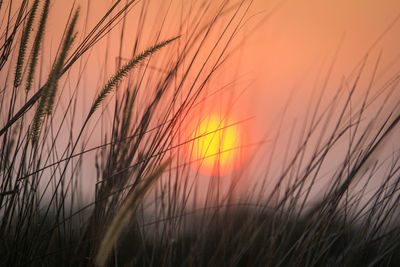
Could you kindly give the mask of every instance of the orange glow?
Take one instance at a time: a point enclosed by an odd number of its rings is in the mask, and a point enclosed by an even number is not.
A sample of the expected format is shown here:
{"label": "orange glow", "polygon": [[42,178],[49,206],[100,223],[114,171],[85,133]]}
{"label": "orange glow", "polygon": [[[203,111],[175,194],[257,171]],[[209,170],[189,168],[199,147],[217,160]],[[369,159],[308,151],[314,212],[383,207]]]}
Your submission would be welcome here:
{"label": "orange glow", "polygon": [[189,146],[191,158],[190,156],[191,165],[202,173],[208,175],[224,175],[229,173],[239,166],[241,158],[242,136],[239,125],[227,120],[221,119],[217,116],[210,116],[199,123],[193,132],[191,136],[193,140]]}

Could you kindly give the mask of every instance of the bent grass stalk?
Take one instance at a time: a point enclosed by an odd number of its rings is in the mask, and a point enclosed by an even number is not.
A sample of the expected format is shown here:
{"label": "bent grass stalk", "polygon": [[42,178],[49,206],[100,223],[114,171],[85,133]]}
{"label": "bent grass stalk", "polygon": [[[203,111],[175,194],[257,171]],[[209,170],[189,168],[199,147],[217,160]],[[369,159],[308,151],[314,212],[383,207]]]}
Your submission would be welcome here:
{"label": "bent grass stalk", "polygon": [[172,159],[170,158],[163,163],[158,166],[148,177],[144,178],[138,186],[125,198],[124,202],[116,213],[107,230],[104,237],[101,242],[97,255],[95,259],[95,265],[100,267],[105,266],[107,260],[113,247],[124,229],[130,221],[141,202],[152,186],[163,173],[165,171],[166,167],[170,165]]}
{"label": "bent grass stalk", "polygon": [[175,37],[159,43],[149,48],[136,56],[118,70],[116,74],[110,78],[97,97],[92,105],[92,106],[87,117],[90,118],[100,104],[107,96],[129,72],[131,70],[139,64],[148,57],[150,56],[163,47],[167,45],[175,40],[179,38],[179,36]]}

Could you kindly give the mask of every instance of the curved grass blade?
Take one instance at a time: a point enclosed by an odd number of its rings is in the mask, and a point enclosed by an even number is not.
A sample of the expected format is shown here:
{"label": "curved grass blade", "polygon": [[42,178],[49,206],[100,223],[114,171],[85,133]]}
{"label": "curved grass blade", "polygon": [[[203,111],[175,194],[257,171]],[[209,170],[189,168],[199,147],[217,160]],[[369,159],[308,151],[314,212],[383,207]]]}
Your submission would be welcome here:
{"label": "curved grass blade", "polygon": [[171,157],[157,168],[138,185],[138,187],[133,190],[131,194],[127,196],[124,202],[120,208],[117,212],[106,232],[96,256],[95,261],[95,266],[105,266],[106,262],[111,251],[115,243],[118,239],[126,225],[127,225],[134,214],[137,208],[146,194],[157,179],[161,176],[165,169],[171,162]]}

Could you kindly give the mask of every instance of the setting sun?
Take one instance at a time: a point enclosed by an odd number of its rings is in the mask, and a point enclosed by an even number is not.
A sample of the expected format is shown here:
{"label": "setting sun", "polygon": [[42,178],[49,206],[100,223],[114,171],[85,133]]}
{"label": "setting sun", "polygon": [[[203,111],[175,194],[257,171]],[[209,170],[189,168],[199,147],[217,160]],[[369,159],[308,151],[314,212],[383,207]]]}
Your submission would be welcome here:
{"label": "setting sun", "polygon": [[202,120],[193,131],[191,137],[193,141],[189,147],[190,151],[192,166],[198,169],[201,173],[209,175],[224,175],[233,171],[239,164],[241,157],[241,150],[242,136],[239,125],[233,123],[232,121],[224,119],[214,115]]}

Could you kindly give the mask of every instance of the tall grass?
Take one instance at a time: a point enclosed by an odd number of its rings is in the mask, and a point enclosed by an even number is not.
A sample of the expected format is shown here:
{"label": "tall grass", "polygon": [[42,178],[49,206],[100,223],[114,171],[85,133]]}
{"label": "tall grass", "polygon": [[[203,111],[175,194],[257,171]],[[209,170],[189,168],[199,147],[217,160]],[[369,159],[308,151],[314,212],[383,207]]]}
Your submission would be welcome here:
{"label": "tall grass", "polygon": [[[373,60],[366,56],[340,85],[331,98],[325,97],[327,82],[318,89],[317,97],[311,99],[300,129],[291,128],[299,137],[290,134],[284,149],[279,147],[287,130],[283,127],[286,116],[283,111],[276,125],[276,137],[267,137],[268,151],[252,150],[246,166],[227,177],[213,176],[207,181],[193,166],[192,161],[203,161],[190,156],[190,145],[195,141],[184,137],[193,117],[208,110],[204,104],[216,91],[215,78],[229,70],[229,57],[242,48],[238,36],[249,18],[252,1],[208,1],[179,3],[178,12],[164,2],[157,11],[150,1],[115,1],[91,29],[81,31],[78,25],[89,22],[82,9],[72,4],[55,56],[45,39],[51,36],[47,23],[52,14],[53,1],[21,1],[12,5],[0,2],[0,12],[8,23],[1,24],[0,69],[2,85],[0,131],[0,266],[46,266],[51,265],[116,266],[397,266],[400,261],[399,195],[400,183],[399,146],[393,146],[392,153],[386,158],[381,152],[397,138],[400,120],[399,102],[395,97],[400,78],[396,73],[379,88],[375,83],[380,62],[378,58],[371,73],[366,71],[367,64]],[[85,63],[99,46],[106,58],[103,83],[90,89],[85,83]],[[127,34],[126,22],[133,15],[137,24],[129,58],[124,58]],[[109,71],[108,55],[117,39],[119,48],[115,72]],[[167,22],[171,16],[179,17],[179,24],[172,30]],[[158,14],[153,27],[148,26],[151,14]],[[81,96],[96,92],[89,101]],[[254,182],[248,182],[241,188],[248,177],[255,177]],[[252,172],[251,159],[257,168]],[[114,36],[120,28],[119,39]],[[227,109],[222,117],[230,115]],[[231,184],[222,186],[228,179]]]}

